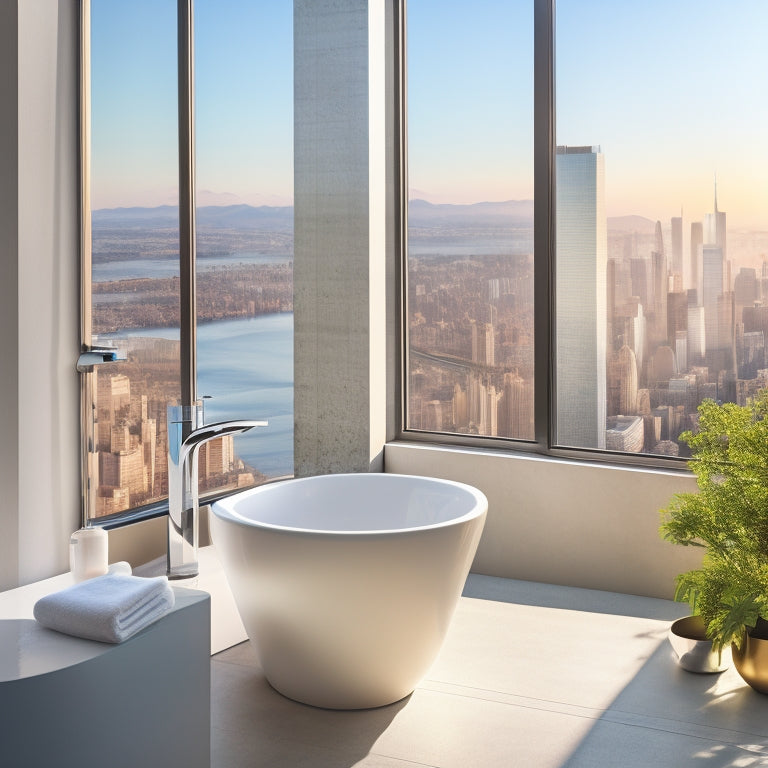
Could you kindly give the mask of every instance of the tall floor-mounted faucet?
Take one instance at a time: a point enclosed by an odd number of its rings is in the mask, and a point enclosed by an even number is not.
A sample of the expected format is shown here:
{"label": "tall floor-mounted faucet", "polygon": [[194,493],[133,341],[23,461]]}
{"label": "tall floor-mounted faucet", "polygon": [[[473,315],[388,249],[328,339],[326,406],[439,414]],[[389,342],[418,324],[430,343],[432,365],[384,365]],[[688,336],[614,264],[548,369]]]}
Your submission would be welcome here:
{"label": "tall floor-mounted faucet", "polygon": [[168,461],[169,503],[167,573],[170,579],[192,578],[198,574],[199,512],[198,483],[198,452],[203,443],[227,435],[233,435],[245,432],[252,428],[269,425],[266,421],[239,420],[219,422],[207,425],[203,425],[203,409],[201,403],[193,406],[168,406]]}

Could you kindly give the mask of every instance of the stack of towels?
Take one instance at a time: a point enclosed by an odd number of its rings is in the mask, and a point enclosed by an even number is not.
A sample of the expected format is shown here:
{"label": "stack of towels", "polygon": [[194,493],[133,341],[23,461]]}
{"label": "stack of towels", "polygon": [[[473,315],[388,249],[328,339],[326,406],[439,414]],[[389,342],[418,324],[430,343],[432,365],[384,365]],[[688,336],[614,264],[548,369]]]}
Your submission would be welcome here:
{"label": "stack of towels", "polygon": [[174,594],[165,576],[150,578],[137,577],[125,572],[112,572],[105,575],[81,582],[56,593],[41,598],[34,606],[34,618],[45,627],[73,636],[104,642],[120,643],[159,619],[174,607]]}

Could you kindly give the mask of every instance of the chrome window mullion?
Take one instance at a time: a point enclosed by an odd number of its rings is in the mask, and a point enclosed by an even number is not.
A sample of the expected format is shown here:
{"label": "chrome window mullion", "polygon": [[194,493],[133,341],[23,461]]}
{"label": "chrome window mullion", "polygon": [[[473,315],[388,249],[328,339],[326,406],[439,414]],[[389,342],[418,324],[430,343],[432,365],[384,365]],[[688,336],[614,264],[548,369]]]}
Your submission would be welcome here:
{"label": "chrome window mullion", "polygon": [[80,298],[81,342],[83,351],[91,346],[92,337],[91,282],[92,242],[90,192],[90,165],[91,137],[90,114],[90,0],[83,0],[80,4],[79,114],[79,133],[80,139],[79,154],[80,176],[80,275],[81,279]]}
{"label": "chrome window mullion", "polygon": [[395,182],[398,192],[398,203],[395,208],[396,244],[398,260],[399,331],[398,335],[399,347],[398,361],[400,366],[398,407],[399,411],[397,423],[400,437],[404,434],[407,428],[408,410],[409,356],[408,287],[408,194],[407,129],[407,57],[406,34],[407,0],[395,0],[396,14],[394,26],[396,51],[394,58],[396,70],[394,80],[395,122],[396,160],[398,164],[396,171]]}
{"label": "chrome window mullion", "polygon": [[554,168],[555,134],[554,66],[554,30],[555,0],[534,0],[534,314],[535,322],[534,361],[534,425],[536,442],[540,450],[548,451],[553,442],[555,417],[554,408],[554,345],[553,341],[554,273],[554,213],[555,185]]}
{"label": "chrome window mullion", "polygon": [[[80,0],[79,33],[79,161],[80,273],[80,325],[81,355],[91,350],[92,346],[92,224],[90,190],[91,152],[91,53],[90,49],[91,19],[90,0]],[[81,526],[86,526],[95,513],[95,485],[93,475],[93,454],[92,449],[94,438],[93,394],[96,374],[92,367],[80,370],[80,421],[81,481]]]}
{"label": "chrome window mullion", "polygon": [[196,266],[194,173],[195,169],[194,120],[194,49],[193,0],[178,0],[178,123],[179,145],[179,235],[180,257],[180,368],[182,405],[191,406],[196,400]]}

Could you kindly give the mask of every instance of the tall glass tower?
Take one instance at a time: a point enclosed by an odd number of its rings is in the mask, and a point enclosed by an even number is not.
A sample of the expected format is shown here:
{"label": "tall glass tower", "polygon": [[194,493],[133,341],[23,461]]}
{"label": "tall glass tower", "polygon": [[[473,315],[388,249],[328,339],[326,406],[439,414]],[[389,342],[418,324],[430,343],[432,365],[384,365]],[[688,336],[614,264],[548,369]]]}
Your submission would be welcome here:
{"label": "tall glass tower", "polygon": [[598,146],[559,146],[556,155],[556,441],[562,446],[604,449],[606,422],[606,350],[607,340],[606,317],[607,228],[604,191],[604,158]]}

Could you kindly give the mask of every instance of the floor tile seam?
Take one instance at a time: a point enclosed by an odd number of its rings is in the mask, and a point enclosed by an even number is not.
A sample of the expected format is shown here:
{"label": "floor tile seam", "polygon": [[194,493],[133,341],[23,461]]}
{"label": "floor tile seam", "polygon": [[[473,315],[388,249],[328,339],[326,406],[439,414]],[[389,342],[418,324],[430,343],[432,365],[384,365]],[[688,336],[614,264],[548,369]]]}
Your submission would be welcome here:
{"label": "floor tile seam", "polygon": [[474,688],[459,686],[451,686],[459,690],[448,690],[429,687],[422,685],[419,689],[440,695],[451,696],[503,706],[560,715],[598,722],[603,716],[606,710],[598,708],[545,699],[540,699],[501,692],[490,689]]}
{"label": "floor tile seam", "polygon": [[211,665],[217,665],[221,664],[231,666],[243,667],[249,669],[251,669],[255,672],[259,670],[255,663],[243,662],[238,661],[234,660],[224,659],[217,659],[211,658]]}
{"label": "floor tile seam", "polygon": [[[297,740],[295,736],[275,736],[269,739],[272,745],[299,746],[311,750],[322,750],[330,754],[339,754],[347,756],[352,753],[356,759],[359,751],[351,747],[345,749],[336,747],[331,747],[304,739]],[[382,758],[406,765],[421,768],[441,768],[436,764],[410,760],[402,757],[377,750],[371,748],[361,759],[370,756]],[[234,727],[229,727],[211,724],[211,742],[213,743],[216,732],[223,736],[237,738],[242,741],[244,736],[251,732]]]}
{"label": "floor tile seam", "polygon": [[572,714],[598,720],[607,710],[599,707],[591,707],[557,700],[540,698],[511,693],[494,689],[460,685],[433,680],[421,682],[419,689],[439,694],[451,695],[488,702],[547,711],[558,711],[564,714]]}
{"label": "floor tile seam", "polygon": [[[599,721],[612,725],[618,725],[686,737],[708,742],[717,745],[727,744],[729,746],[748,752],[753,755],[768,756],[768,737],[758,736],[756,738],[765,740],[765,744],[756,745],[757,749],[750,748],[750,745],[745,745],[739,740],[725,735],[728,733],[737,734],[741,732],[730,732],[722,733],[723,729],[694,724],[691,729],[682,730],[674,727],[663,727],[663,723],[673,723],[678,721],[659,718],[660,723],[644,722],[630,718],[623,718],[603,717]],[[755,734],[742,734],[748,737],[755,737]]]}
{"label": "floor tile seam", "polygon": [[[503,692],[494,689],[478,688],[434,681],[424,681],[420,688],[438,694],[451,695],[505,705],[537,710],[631,726],[643,727],[702,738],[725,741],[734,745],[746,738],[765,740],[768,753],[768,734],[763,734],[726,728],[660,716],[654,716],[618,709],[592,707],[549,699],[541,699]],[[656,723],[666,723],[667,727],[661,727]],[[675,723],[684,728],[674,728]]]}
{"label": "floor tile seam", "polygon": [[368,754],[370,756],[389,760],[409,766],[418,766],[418,768],[441,768],[438,764],[421,762],[407,759],[402,757],[371,749]]}
{"label": "floor tile seam", "polygon": [[[608,722],[614,722],[641,727],[647,727],[658,730],[664,730],[677,733],[722,741],[737,745],[744,739],[763,740],[766,754],[768,754],[768,733],[761,734],[749,731],[743,731],[668,717],[648,715],[624,710],[609,708],[602,719]],[[670,724],[666,727],[662,727],[661,724]]]}

